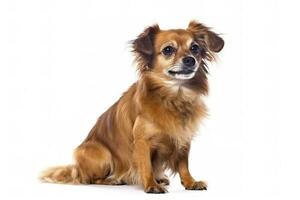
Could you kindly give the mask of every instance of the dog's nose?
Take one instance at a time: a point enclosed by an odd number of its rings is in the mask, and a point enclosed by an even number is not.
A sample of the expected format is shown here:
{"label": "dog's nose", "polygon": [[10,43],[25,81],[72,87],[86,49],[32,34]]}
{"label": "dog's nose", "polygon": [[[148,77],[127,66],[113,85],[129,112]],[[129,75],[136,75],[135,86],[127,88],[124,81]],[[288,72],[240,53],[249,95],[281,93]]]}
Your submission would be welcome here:
{"label": "dog's nose", "polygon": [[188,67],[190,67],[194,66],[196,61],[195,60],[193,57],[189,56],[185,57],[184,56],[183,60],[182,60],[184,65]]}

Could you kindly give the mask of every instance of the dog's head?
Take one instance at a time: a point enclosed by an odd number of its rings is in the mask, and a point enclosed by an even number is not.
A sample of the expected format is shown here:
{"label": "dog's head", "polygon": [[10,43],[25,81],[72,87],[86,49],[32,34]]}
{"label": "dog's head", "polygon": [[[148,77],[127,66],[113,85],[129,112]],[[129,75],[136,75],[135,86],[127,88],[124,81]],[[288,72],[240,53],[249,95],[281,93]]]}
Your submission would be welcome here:
{"label": "dog's head", "polygon": [[187,29],[182,29],[160,30],[159,26],[155,25],[147,28],[139,35],[137,39],[133,41],[133,51],[136,55],[136,59],[138,64],[138,68],[141,73],[148,71],[150,71],[168,80],[173,80],[186,81],[194,78],[197,73],[206,73],[207,71],[205,61],[211,61],[214,57],[214,53],[221,51],[224,45],[223,39],[218,35],[202,24],[192,20],[189,24]]}

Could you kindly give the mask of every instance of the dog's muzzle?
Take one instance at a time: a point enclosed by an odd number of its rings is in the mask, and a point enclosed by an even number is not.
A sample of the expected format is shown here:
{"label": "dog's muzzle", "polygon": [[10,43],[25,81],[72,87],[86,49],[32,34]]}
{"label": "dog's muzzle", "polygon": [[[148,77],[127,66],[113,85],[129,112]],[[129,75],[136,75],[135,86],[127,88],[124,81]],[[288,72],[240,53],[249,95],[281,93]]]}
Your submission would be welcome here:
{"label": "dog's muzzle", "polygon": [[177,79],[188,79],[193,78],[198,68],[198,64],[197,66],[196,61],[193,57],[187,56],[182,59],[182,64],[173,66],[174,67],[169,68],[167,72],[169,76],[173,77]]}

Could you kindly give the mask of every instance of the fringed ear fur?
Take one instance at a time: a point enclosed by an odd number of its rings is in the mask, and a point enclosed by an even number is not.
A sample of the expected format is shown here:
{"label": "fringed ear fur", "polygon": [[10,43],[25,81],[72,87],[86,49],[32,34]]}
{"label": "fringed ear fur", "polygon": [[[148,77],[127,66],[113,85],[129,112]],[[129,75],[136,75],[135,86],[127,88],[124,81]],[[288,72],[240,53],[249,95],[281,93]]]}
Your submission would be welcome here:
{"label": "fringed ear fur", "polygon": [[160,30],[159,26],[156,24],[145,29],[143,33],[142,33],[132,42],[133,48],[133,53],[134,51],[136,57],[135,59],[138,65],[138,70],[141,72],[146,71],[152,68],[152,63],[155,52],[154,47],[154,42],[155,36]]}
{"label": "fringed ear fur", "polygon": [[211,31],[210,28],[209,28],[202,24],[197,22],[198,21],[191,21],[188,26],[187,30],[193,33],[196,37],[197,38],[204,40],[209,50],[216,53],[221,51],[223,49],[224,45],[224,40],[217,34]]}

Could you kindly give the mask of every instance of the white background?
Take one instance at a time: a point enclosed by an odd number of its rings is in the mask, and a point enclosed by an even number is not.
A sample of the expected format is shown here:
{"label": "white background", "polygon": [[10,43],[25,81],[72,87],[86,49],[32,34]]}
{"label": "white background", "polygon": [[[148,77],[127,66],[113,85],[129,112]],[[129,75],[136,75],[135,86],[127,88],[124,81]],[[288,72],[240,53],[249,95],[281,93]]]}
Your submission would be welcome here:
{"label": "white background", "polygon": [[[297,123],[296,107],[290,105],[298,102],[299,97],[291,96],[298,91],[282,85],[297,84],[298,74],[287,70],[283,64],[300,68],[292,60],[296,47],[297,30],[291,31],[297,24],[290,21],[280,19],[282,15],[295,18],[296,3],[285,10],[286,3],[278,3],[274,1],[218,0],[152,1],[114,0],[107,1],[77,0],[59,0],[37,1],[8,0],[0,2],[0,121],[0,199],[10,199],[19,197],[40,199],[83,198],[104,199],[113,197],[137,199],[171,198],[176,199],[211,199],[296,198],[296,191],[299,185],[299,153],[297,131],[290,125]],[[168,195],[145,195],[140,186],[79,186],[43,184],[36,179],[40,171],[50,166],[72,163],[72,150],[82,142],[100,114],[116,101],[120,96],[137,78],[129,43],[147,26],[158,23],[162,29],[175,28],[185,28],[191,19],[196,19],[206,24],[222,35],[225,41],[225,47],[219,55],[218,62],[210,65],[210,95],[206,99],[211,115],[205,120],[192,144],[190,164],[191,172],[195,178],[207,180],[209,185],[208,191],[184,191],[177,176],[171,178]],[[282,122],[287,118],[291,119],[286,123]],[[283,100],[288,102],[283,105]]]}

